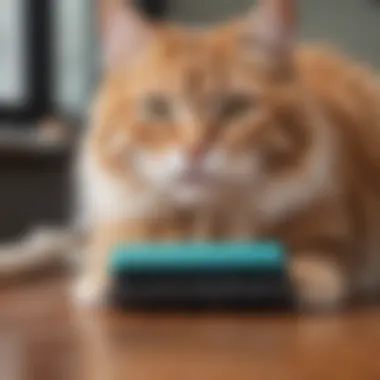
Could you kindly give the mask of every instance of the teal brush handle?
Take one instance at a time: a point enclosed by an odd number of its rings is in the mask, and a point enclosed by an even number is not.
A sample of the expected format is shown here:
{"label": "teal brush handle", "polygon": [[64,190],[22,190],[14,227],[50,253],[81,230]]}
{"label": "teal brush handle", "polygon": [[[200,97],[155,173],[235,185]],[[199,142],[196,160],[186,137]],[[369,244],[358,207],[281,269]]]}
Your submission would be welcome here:
{"label": "teal brush handle", "polygon": [[243,271],[284,270],[286,266],[286,255],[284,247],[277,242],[237,242],[209,243],[205,242],[185,243],[180,243],[126,244],[118,247],[111,256],[110,263],[110,270],[112,274],[129,273],[180,271],[221,271],[230,270]]}

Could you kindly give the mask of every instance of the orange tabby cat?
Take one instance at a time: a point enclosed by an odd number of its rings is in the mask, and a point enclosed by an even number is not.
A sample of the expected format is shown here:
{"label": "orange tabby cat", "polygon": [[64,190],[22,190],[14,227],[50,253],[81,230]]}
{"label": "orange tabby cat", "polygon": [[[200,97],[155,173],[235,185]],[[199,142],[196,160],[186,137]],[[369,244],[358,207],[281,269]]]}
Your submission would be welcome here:
{"label": "orange tabby cat", "polygon": [[151,26],[119,0],[105,2],[102,23],[107,68],[94,106],[92,122],[81,151],[78,177],[81,182],[83,216],[90,229],[90,242],[84,276],[76,289],[76,296],[87,303],[101,300],[109,284],[106,269],[107,253],[117,241],[178,239],[186,237],[218,239],[274,238],[283,240],[290,250],[290,270],[300,304],[309,309],[336,309],[356,294],[368,294],[378,287],[380,237],[377,231],[380,221],[380,149],[380,92],[370,71],[324,49],[295,46],[296,0],[262,0],[259,8],[251,16],[209,30],[187,29],[171,25]]}

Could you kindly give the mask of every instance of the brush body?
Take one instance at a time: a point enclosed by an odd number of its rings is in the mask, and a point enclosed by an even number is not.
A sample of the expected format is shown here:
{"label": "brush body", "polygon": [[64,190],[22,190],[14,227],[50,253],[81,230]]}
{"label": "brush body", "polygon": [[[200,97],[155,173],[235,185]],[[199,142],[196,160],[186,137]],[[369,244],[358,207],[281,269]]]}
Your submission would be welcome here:
{"label": "brush body", "polygon": [[114,300],[121,307],[160,309],[168,308],[181,309],[240,309],[283,308],[292,305],[291,289],[287,274],[287,260],[284,248],[276,242],[216,243],[192,243],[145,244],[126,245],[118,247],[113,254],[110,263],[110,270],[115,281]]}

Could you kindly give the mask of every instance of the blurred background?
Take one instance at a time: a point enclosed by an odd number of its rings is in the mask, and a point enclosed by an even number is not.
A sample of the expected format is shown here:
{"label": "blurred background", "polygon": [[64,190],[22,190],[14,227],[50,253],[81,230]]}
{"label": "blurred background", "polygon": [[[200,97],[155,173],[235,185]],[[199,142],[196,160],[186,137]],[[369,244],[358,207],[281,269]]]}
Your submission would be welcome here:
{"label": "blurred background", "polygon": [[[72,149],[81,131],[85,127],[87,111],[99,76],[99,49],[96,28],[96,0],[0,0],[0,207],[0,239],[11,239],[36,224],[65,224],[69,216],[69,202],[68,173]],[[343,51],[380,68],[380,0],[301,0],[302,39],[324,41],[339,46]],[[253,0],[139,0],[136,5],[154,19],[166,18],[185,23],[212,23],[230,18],[249,9],[254,4]]]}

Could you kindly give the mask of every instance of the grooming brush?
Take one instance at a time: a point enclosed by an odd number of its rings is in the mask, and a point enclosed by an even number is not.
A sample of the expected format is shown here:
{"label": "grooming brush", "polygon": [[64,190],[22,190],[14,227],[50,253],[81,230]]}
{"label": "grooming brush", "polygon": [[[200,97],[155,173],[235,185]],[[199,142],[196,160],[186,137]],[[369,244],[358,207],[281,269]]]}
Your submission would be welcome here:
{"label": "grooming brush", "polygon": [[277,242],[224,242],[220,243],[192,242],[180,242],[177,243],[127,244],[117,247],[110,257],[110,269],[114,282],[112,297],[118,307],[133,309],[224,309],[281,309],[291,307],[293,304],[291,288],[287,273],[287,258],[285,248]]}

